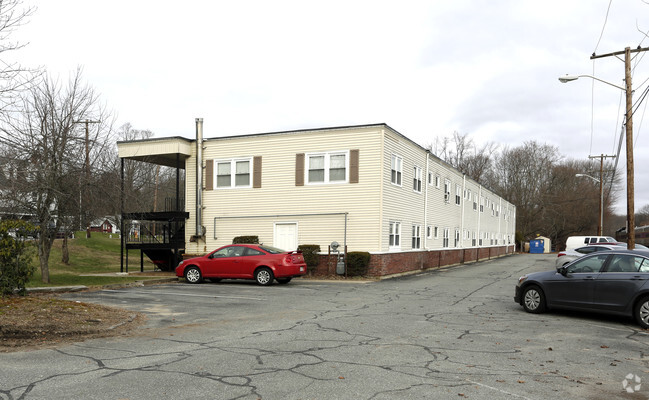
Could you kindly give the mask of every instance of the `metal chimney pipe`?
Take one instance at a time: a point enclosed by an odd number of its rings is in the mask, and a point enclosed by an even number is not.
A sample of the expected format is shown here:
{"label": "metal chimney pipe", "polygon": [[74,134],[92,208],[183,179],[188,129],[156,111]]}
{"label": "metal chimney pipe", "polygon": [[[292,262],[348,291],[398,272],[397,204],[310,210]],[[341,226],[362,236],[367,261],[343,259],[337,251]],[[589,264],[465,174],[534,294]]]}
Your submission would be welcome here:
{"label": "metal chimney pipe", "polygon": [[195,118],[196,126],[196,202],[196,230],[195,234],[196,238],[202,237],[204,234],[204,230],[202,222],[203,199],[202,196],[203,172],[203,118]]}

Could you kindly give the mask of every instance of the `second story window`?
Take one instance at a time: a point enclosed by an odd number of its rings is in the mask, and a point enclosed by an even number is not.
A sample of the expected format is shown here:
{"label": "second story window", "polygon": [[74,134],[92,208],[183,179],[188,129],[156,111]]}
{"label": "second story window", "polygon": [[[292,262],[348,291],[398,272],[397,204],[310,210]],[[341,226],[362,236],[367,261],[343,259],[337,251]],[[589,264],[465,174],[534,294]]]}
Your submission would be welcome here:
{"label": "second story window", "polygon": [[347,182],[347,153],[343,152],[332,152],[330,153],[307,154],[307,164],[308,168],[307,175],[307,182],[308,184]]}
{"label": "second story window", "polygon": [[401,186],[402,178],[402,173],[403,159],[396,155],[392,155],[391,160],[391,183],[397,185]]}
{"label": "second story window", "polygon": [[251,159],[233,159],[231,160],[216,160],[216,189],[235,188],[247,188],[251,187]]}
{"label": "second story window", "polygon": [[414,168],[413,189],[416,192],[421,193],[422,189],[422,169],[416,166]]}
{"label": "second story window", "polygon": [[445,180],[444,185],[444,200],[446,203],[450,202],[451,187],[451,183],[450,180]]}

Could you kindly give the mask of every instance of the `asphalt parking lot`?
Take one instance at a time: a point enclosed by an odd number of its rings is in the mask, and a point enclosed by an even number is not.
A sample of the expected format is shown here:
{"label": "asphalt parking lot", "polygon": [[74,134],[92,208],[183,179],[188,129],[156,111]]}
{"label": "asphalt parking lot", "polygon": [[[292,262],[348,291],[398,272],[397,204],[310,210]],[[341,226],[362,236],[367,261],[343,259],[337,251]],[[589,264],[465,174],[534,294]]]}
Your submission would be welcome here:
{"label": "asphalt parking lot", "polygon": [[148,323],[133,336],[102,339],[36,351],[0,354],[0,399],[459,399],[644,399],[649,398],[649,335],[630,319],[563,312],[534,315],[525,313],[513,300],[515,282],[522,273],[554,268],[554,255],[524,254],[376,282],[323,282],[296,279],[287,285],[260,287],[244,280],[194,285],[179,283],[143,287],[66,294],[65,298],[128,308],[148,314]]}

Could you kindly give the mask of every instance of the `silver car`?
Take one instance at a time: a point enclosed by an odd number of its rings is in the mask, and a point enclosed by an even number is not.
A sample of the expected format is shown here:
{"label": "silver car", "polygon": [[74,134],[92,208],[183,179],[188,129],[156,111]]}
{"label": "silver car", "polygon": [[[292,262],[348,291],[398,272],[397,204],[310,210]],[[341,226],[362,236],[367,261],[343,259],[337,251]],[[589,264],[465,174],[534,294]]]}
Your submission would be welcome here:
{"label": "silver car", "polygon": [[649,250],[609,250],[599,251],[585,255],[566,265],[551,271],[532,273],[520,277],[515,289],[514,301],[523,306],[524,310],[531,313],[540,313],[548,309],[566,309],[632,316],[642,328],[649,329]]}
{"label": "silver car", "polygon": [[595,245],[585,246],[578,248],[570,250],[566,250],[559,252],[555,261],[555,267],[558,268],[563,266],[585,255],[600,251],[617,250],[626,249],[626,245],[617,245],[599,244]]}

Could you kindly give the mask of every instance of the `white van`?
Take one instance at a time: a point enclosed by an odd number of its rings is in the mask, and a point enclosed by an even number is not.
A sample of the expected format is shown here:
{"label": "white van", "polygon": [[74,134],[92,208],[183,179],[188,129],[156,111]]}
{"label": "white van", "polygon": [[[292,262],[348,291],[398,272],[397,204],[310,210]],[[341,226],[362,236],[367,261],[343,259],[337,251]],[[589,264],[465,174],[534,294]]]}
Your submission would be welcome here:
{"label": "white van", "polygon": [[613,237],[607,236],[570,236],[566,241],[566,250],[569,250],[584,246],[595,243],[618,243]]}

